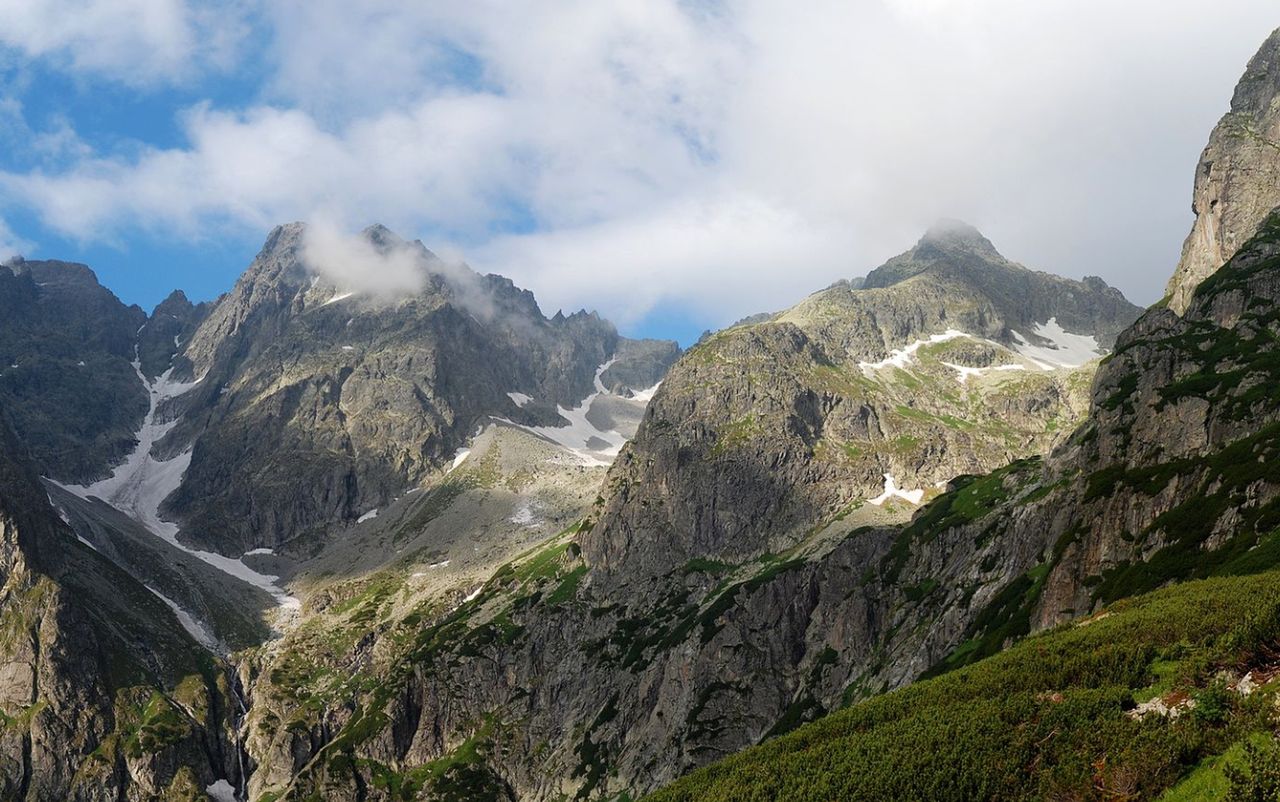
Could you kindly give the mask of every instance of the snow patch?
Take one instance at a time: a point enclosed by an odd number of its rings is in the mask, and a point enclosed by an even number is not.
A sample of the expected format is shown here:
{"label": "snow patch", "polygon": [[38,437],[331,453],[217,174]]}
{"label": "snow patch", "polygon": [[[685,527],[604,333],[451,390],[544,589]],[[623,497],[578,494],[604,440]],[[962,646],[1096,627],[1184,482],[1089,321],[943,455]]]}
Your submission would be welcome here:
{"label": "snow patch", "polygon": [[947,362],[942,362],[943,365],[952,369],[956,370],[958,374],[957,378],[960,384],[966,384],[969,377],[982,377],[986,372],[993,371],[1009,371],[1014,370],[1023,371],[1027,369],[1025,365],[1017,364],[1011,364],[982,368],[969,367]]}
{"label": "snow patch", "polygon": [[273,549],[269,548],[258,548],[245,552],[243,556],[266,555],[274,555]]}
{"label": "snow patch", "polygon": [[1094,336],[1073,334],[1066,331],[1059,325],[1055,317],[1051,317],[1045,324],[1035,324],[1032,333],[1050,342],[1047,347],[1033,344],[1017,331],[1010,331],[1016,341],[1014,348],[1019,353],[1034,362],[1044,370],[1051,370],[1056,367],[1069,368],[1078,367],[1102,355],[1103,351]]}
{"label": "snow patch", "polygon": [[659,382],[649,388],[633,393],[633,399],[646,404],[650,402],[662,383],[660,380]]}
{"label": "snow patch", "polygon": [[501,418],[496,419],[558,444],[578,458],[581,463],[590,466],[609,466],[625,444],[626,438],[615,430],[604,431],[599,429],[587,419],[587,414],[596,398],[608,392],[601,379],[603,373],[616,362],[616,356],[597,368],[593,382],[595,391],[572,410],[556,405],[559,416],[568,422],[568,426],[526,426]]}
{"label": "snow patch", "polygon": [[214,802],[239,802],[234,789],[226,779],[221,779],[206,787],[206,792]]}
{"label": "snow patch", "polygon": [[363,523],[377,518],[379,509],[375,508],[360,516],[357,520],[357,524]]}
{"label": "snow patch", "polygon": [[321,304],[322,307],[330,305],[341,301],[352,296],[353,292],[342,293],[336,294]]}
{"label": "snow patch", "polygon": [[463,599],[462,603],[464,604],[472,601],[479,597],[483,589],[483,585],[481,585]]}
{"label": "snow patch", "polygon": [[222,654],[226,651],[208,627],[196,619],[189,613],[175,602],[149,585],[143,585],[171,609],[183,629],[204,647],[217,654]]}
{"label": "snow patch", "polygon": [[923,346],[945,342],[959,338],[972,337],[968,334],[954,329],[949,329],[945,333],[933,335],[926,339],[920,340],[907,345],[900,349],[893,349],[887,358],[878,362],[859,362],[859,366],[864,372],[883,369],[889,367],[905,368],[915,357],[916,352]]}
{"label": "snow patch", "polygon": [[526,394],[518,392],[508,392],[507,395],[518,407],[523,408],[533,400],[532,397]]}
{"label": "snow patch", "polygon": [[347,345],[343,345],[342,347],[341,345],[341,350],[346,351],[353,351],[355,350],[354,346]]}
{"label": "snow patch", "polygon": [[462,448],[457,451],[448,472],[451,472],[459,467],[467,460],[471,453],[471,450],[467,448]]}
{"label": "snow patch", "polygon": [[881,495],[867,502],[873,505],[880,506],[890,499],[895,497],[903,499],[916,507],[923,501],[924,489],[919,489],[908,491],[897,487],[894,477],[886,472],[883,476],[885,483],[885,488]]}
{"label": "snow patch", "polygon": [[87,486],[58,485],[82,498],[96,497],[128,515],[165,542],[211,565],[221,571],[269,593],[283,609],[300,609],[300,602],[276,584],[278,577],[255,572],[238,559],[191,548],[178,541],[178,524],[161,519],[159,508],[164,499],[177,490],[190,463],[192,452],[188,450],[168,460],[159,461],[152,454],[152,448],[177,424],[177,420],[157,422],[157,413],[161,402],[182,395],[201,382],[203,377],[187,384],[171,379],[172,367],[151,383],[142,372],[140,362],[136,358],[132,366],[149,393],[150,405],[141,428],[136,434],[137,447],[108,478]]}

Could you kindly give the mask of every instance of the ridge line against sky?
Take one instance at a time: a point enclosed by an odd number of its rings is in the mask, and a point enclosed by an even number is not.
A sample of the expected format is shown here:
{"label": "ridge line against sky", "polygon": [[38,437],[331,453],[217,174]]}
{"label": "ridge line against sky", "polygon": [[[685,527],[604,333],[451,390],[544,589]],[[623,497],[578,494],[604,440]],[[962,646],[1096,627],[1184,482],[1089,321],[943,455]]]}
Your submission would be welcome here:
{"label": "ridge line against sky", "polygon": [[150,308],[177,286],[199,301],[228,289],[274,224],[323,218],[353,232],[374,221],[534,291],[545,310],[596,308],[630,334],[691,339],[752,312],[780,309],[839,278],[859,275],[912,245],[934,218],[957,217],[977,225],[1008,258],[1068,276],[1100,275],[1140,304],[1159,299],[1189,227],[1193,166],[1247,61],[1280,19],[1272,2],[1225,0],[1210,14],[1190,0],[1113,2],[1098,0],[877,0],[807,3],[803,12],[779,0],[588,0],[450,3],[218,0],[0,0],[0,251],[84,261],[123,299]]}

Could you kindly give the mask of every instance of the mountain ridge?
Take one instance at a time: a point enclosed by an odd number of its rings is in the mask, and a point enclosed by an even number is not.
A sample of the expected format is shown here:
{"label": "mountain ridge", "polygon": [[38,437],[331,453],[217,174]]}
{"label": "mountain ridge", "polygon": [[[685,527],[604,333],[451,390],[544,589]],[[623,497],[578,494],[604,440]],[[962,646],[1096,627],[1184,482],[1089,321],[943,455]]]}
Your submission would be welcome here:
{"label": "mountain ridge", "polygon": [[[618,799],[654,791],[726,755],[774,741],[675,786],[665,798],[695,798],[699,782],[733,799],[732,771],[787,751],[826,788],[928,789],[942,798],[998,787],[1080,796],[1158,791],[1255,724],[1274,699],[1264,680],[1252,702],[1238,688],[1274,671],[1274,626],[1193,606],[1200,588],[1234,611],[1268,578],[1181,588],[1126,603],[1126,597],[1189,578],[1254,573],[1280,561],[1280,422],[1269,390],[1280,380],[1280,212],[1273,213],[1218,270],[1183,280],[1187,302],[1140,311],[1099,279],[1066,280],[1008,261],[977,228],[945,220],[860,282],[839,282],[776,314],[746,319],[682,353],[674,343],[627,340],[595,313],[544,315],[530,292],[444,261],[377,224],[316,254],[317,231],[296,223],[277,227],[231,291],[207,307],[174,293],[149,316],[121,305],[79,269],[65,270],[73,319],[92,322],[96,303],[110,310],[102,386],[127,389],[101,427],[112,447],[66,436],[76,416],[31,417],[45,385],[14,382],[16,437],[0,430],[0,559],[8,637],[0,640],[0,698],[9,762],[0,761],[0,789],[34,799],[198,799],[230,793],[255,799],[403,802],[419,798]],[[37,321],[0,319],[0,347],[69,375],[88,338],[81,330],[45,345]],[[924,762],[906,778],[874,769],[836,777],[838,750],[871,743]],[[1233,188],[1214,208],[1227,221],[1271,190],[1243,181],[1251,148],[1237,149]],[[0,271],[0,308],[41,300],[40,270]],[[1270,39],[1237,93],[1248,102],[1268,97]],[[972,772],[950,754],[973,741],[1004,768]],[[346,273],[363,260],[395,272],[360,290]],[[916,740],[934,713],[955,725],[946,739]],[[62,471],[46,471],[67,439],[78,449]],[[1104,760],[1082,746],[1094,734],[1109,746]],[[1168,728],[1160,708],[1195,712]],[[905,700],[924,700],[918,715],[900,716]],[[1161,620],[1180,609],[1195,621]]]}

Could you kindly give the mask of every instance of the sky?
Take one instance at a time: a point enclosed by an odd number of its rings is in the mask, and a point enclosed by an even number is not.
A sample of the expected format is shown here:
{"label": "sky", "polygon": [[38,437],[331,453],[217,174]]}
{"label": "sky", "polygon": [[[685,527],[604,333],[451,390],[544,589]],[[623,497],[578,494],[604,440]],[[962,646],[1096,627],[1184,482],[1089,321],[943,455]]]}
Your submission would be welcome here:
{"label": "sky", "polygon": [[841,278],[858,276],[912,245],[936,218],[959,218],[978,226],[1009,259],[1067,276],[1100,275],[1140,305],[1159,300],[1191,223],[1190,201],[1195,162],[1250,56],[1280,20],[1274,0],[1219,0],[1211,9],[1191,0],[637,0],[363,0],[0,0],[0,254],[87,262],[124,301],[151,308],[177,286],[199,301],[228,290],[276,223],[312,219],[352,233],[375,221],[483,272],[501,273],[535,292],[544,311],[597,309],[630,335],[692,339],[751,313],[781,309]]}

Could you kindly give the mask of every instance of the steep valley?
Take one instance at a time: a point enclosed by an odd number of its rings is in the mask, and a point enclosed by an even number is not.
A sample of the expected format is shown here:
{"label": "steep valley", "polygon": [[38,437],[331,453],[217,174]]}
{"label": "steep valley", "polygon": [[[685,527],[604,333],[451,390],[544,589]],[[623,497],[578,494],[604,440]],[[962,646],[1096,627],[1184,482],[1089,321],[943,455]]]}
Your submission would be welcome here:
{"label": "steep valley", "polygon": [[196,305],[177,291],[150,315],[118,301],[83,264],[14,261],[0,270],[0,443],[0,798],[26,801],[599,800],[1151,798],[1182,787],[1223,755],[1265,736],[1277,694],[1275,567],[1280,559],[1280,210],[1271,211],[1279,149],[1269,147],[1280,88],[1277,31],[1252,62],[1196,173],[1196,223],[1165,300],[1144,312],[1098,278],[1066,279],[1013,263],[972,226],[944,220],[864,279],[839,281],[783,311],[750,317],[683,350],[674,342],[629,339],[593,312],[545,315],[530,292],[445,259],[376,225],[359,235],[360,254],[411,268],[414,291],[377,292],[346,284],[317,261],[308,225],[279,225],[227,295]]}
{"label": "steep valley", "polygon": [[[222,783],[253,798],[412,798],[474,785],[512,798],[547,799],[643,790],[859,696],[909,681],[948,644],[894,636],[920,591],[846,594],[891,547],[894,527],[961,473],[980,473],[1045,450],[1080,419],[1096,358],[1137,311],[1101,282],[1069,283],[1007,262],[976,230],[948,222],[878,273],[882,285],[858,291],[839,284],[794,308],[718,334],[678,361],[675,345],[624,340],[593,315],[542,318],[531,298],[501,280],[445,268],[427,251],[375,226],[364,234],[370,247],[419,259],[427,287],[416,301],[361,298],[308,273],[303,226],[279,228],[230,295],[197,308],[175,293],[138,332],[133,371],[150,398],[129,454],[86,446],[82,460],[99,466],[90,477],[47,469],[46,494],[81,545],[113,563],[116,581],[153,598],[170,633],[207,649],[216,680],[219,738],[241,746],[192,775],[115,768],[122,793],[139,798]],[[1018,299],[990,292],[991,270],[1023,283]],[[149,685],[171,701],[177,685],[157,673]],[[97,799],[87,785],[65,785],[72,798]],[[1060,299],[1034,309],[1027,297]]]}

